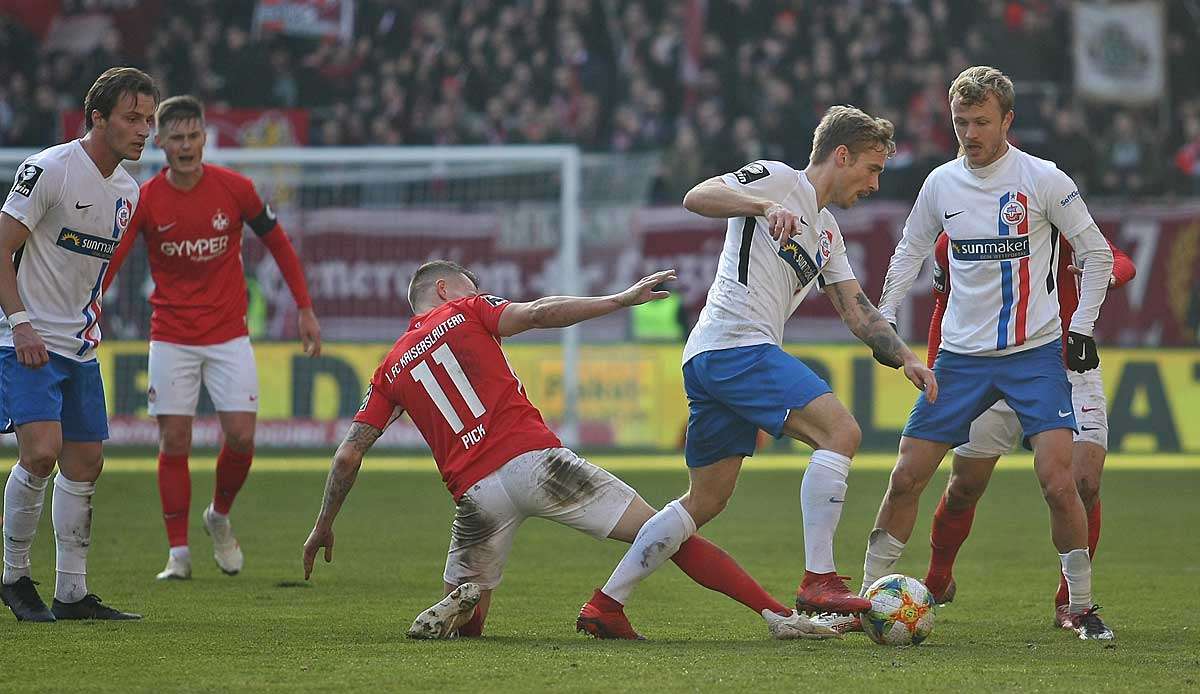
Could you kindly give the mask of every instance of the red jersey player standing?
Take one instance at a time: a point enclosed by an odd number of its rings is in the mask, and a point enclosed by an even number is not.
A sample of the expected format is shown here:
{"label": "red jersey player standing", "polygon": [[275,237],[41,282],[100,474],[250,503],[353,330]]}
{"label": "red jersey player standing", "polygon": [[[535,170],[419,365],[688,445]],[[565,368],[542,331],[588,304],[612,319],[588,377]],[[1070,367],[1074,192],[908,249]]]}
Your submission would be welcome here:
{"label": "red jersey player standing", "polygon": [[[630,543],[655,512],[628,484],[563,447],[529,399],[501,349],[501,339],[535,328],[564,327],[669,295],[655,286],[674,278],[674,270],[649,275],[619,294],[605,297],[549,297],[519,304],[479,293],[475,276],[454,262],[432,261],[418,268],[411,282],[408,297],[416,315],[375,373],[361,408],[335,456],[326,484],[322,508],[304,548],[305,579],[309,578],[318,549],[325,547],[325,561],[332,560],[333,522],[357,476],[364,455],[392,421],[406,411],[425,439],[457,507],[444,575],[446,598],[419,615],[408,632],[414,639],[481,635],[494,589],[499,583],[519,525],[529,517],[544,517],[600,539],[607,537]],[[698,535],[692,535],[671,558],[692,580],[735,599],[762,616],[775,639],[836,637],[772,598],[730,556]],[[626,619],[620,604],[608,599],[592,613],[580,615],[580,630],[601,638],[641,639]]]}
{"label": "red jersey player standing", "polygon": [[243,567],[244,557],[227,517],[234,499],[245,480],[252,460],[258,396],[257,370],[246,326],[247,292],[241,253],[242,227],[247,224],[271,252],[299,308],[299,333],[306,353],[316,357],[320,351],[320,333],[298,257],[270,207],[260,199],[251,181],[237,172],[202,162],[205,137],[203,106],[192,96],[178,96],[164,100],[156,111],[156,144],[165,151],[168,167],[141,186],[141,200],[104,280],[107,289],[138,235],[145,239],[153,282],[148,401],[148,412],[158,420],[160,439],[158,482],[170,549],[167,565],[157,579],[189,579],[192,572],[187,527],[191,492],[188,468],[193,420],[202,382],[216,407],[224,438],[217,460],[215,494],[203,514],[204,530],[213,537],[215,562],[225,574],[236,575]]}

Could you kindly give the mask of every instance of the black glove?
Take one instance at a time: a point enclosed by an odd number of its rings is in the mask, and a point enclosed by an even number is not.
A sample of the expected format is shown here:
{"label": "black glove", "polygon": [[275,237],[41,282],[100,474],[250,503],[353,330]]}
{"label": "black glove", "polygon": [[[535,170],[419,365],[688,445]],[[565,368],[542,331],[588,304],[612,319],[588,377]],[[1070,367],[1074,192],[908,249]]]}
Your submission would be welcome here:
{"label": "black glove", "polygon": [[1066,359],[1068,368],[1075,372],[1082,373],[1097,368],[1100,362],[1094,338],[1074,332],[1068,332],[1067,341]]}

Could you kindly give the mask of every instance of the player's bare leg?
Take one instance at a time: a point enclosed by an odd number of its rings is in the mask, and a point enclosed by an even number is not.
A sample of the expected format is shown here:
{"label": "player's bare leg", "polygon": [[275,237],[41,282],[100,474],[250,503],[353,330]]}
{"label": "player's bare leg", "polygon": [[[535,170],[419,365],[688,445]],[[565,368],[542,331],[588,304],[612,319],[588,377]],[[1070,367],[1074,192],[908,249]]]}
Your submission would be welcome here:
{"label": "player's bare leg", "polygon": [[159,580],[186,580],[191,578],[192,565],[188,540],[191,491],[189,467],[189,460],[192,444],[193,417],[186,415],[157,415],[159,433],[158,484],[163,516],[169,544],[169,555],[166,567],[155,577]]}
{"label": "player's bare leg", "polygon": [[855,419],[832,393],[824,393],[802,408],[790,410],[783,427],[784,434],[811,445],[814,452],[803,477],[800,492],[805,548],[805,572],[796,594],[796,609],[803,612],[852,614],[862,612],[869,608],[869,602],[853,593],[845,582],[849,579],[838,575],[833,557],[833,541],[845,501],[850,465],[861,441],[861,431]]}
{"label": "player's bare leg", "polygon": [[949,448],[950,444],[911,437],[901,436],[898,460],[890,476],[888,488],[883,499],[872,531],[869,537],[864,566],[863,591],[879,578],[887,573],[900,557],[915,525],[920,496]]}
{"label": "player's bare leg", "polygon": [[952,601],[957,590],[953,575],[953,566],[958,551],[970,532],[977,503],[987,488],[999,456],[984,458],[970,458],[955,453],[953,460],[952,470],[946,489],[935,512],[930,536],[931,552],[930,564],[924,582],[938,604],[944,604]]}
{"label": "player's bare leg", "polygon": [[229,515],[234,499],[246,480],[253,456],[256,412],[217,412],[224,438],[217,462],[215,489],[212,503],[204,511],[204,528],[213,539],[215,560],[221,570],[228,575],[234,575],[240,572],[244,564],[244,557],[231,526]]}
{"label": "player's bare leg", "polygon": [[38,593],[30,575],[30,551],[42,513],[46,488],[62,447],[61,428],[59,421],[40,421],[17,425],[16,430],[18,445],[18,462],[12,469],[5,488],[3,535],[4,554],[3,585],[0,589],[0,597],[20,621],[53,622],[55,618]]}
{"label": "player's bare leg", "polygon": [[103,465],[103,446],[101,441],[77,442],[64,440],[59,459],[59,473],[55,476],[52,509],[53,525],[56,538],[56,586],[52,609],[56,619],[83,620],[87,619],[126,620],[140,619],[141,615],[119,611],[103,604],[100,598],[88,591],[86,580],[88,552],[91,544],[92,527],[92,499]]}
{"label": "player's bare leg", "polygon": [[[1101,518],[1100,487],[1103,468],[1106,456],[1106,450],[1103,446],[1087,441],[1078,441],[1073,444],[1072,455],[1072,468],[1077,490],[1086,513],[1089,556],[1094,560],[1100,534]],[[1055,624],[1064,628],[1073,628],[1069,610],[1069,591],[1065,576],[1060,571],[1060,584],[1055,599]]]}
{"label": "player's bare leg", "polygon": [[1059,553],[1062,572],[1068,585],[1068,609],[1073,629],[1084,639],[1113,640],[1114,634],[1096,614],[1097,607],[1092,603],[1092,568],[1087,542],[1087,517],[1076,485],[1072,462],[1073,453],[1072,432],[1067,429],[1052,429],[1029,437],[1035,453],[1035,469],[1050,511],[1052,539]]}

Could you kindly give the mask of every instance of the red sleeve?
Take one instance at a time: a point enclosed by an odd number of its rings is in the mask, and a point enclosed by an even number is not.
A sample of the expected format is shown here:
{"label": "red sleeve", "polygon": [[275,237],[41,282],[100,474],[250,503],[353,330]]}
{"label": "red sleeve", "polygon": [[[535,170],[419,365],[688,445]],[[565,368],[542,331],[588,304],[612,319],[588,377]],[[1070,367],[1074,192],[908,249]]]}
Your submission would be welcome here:
{"label": "red sleeve", "polygon": [[296,302],[298,308],[303,309],[310,308],[312,304],[302,266],[293,246],[280,225],[276,225],[271,231],[260,238],[272,255],[282,274]]}
{"label": "red sleeve", "polygon": [[1119,288],[1133,279],[1136,275],[1136,268],[1127,254],[1108,241],[1108,244],[1112,252],[1114,261],[1112,274],[1115,280],[1111,288]]}
{"label": "red sleeve", "polygon": [[365,394],[361,406],[352,421],[371,426],[383,431],[403,412],[402,408],[387,397],[383,389],[378,386],[380,374],[377,370]]}
{"label": "red sleeve", "polygon": [[929,328],[928,340],[927,365],[932,368],[940,347],[941,333],[941,325],[948,301],[948,296],[951,288],[949,272],[948,255],[948,237],[944,233],[939,236],[936,244],[934,258],[933,294],[935,301]]}
{"label": "red sleeve", "polygon": [[499,337],[498,323],[501,315],[512,302],[503,298],[491,295],[480,294],[472,298],[467,303],[477,315],[489,333]]}
{"label": "red sleeve", "polygon": [[[144,207],[140,196],[138,205],[125,232],[111,258],[102,283],[102,293],[106,293],[114,280],[116,275],[132,248],[143,224],[145,218]],[[143,188],[142,194],[146,193]]]}

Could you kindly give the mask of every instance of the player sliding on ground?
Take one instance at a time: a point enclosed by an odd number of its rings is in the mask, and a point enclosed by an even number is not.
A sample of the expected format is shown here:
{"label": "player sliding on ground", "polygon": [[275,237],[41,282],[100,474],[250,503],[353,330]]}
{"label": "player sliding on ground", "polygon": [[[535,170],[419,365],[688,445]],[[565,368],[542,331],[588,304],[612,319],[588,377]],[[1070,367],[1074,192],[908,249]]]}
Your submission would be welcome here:
{"label": "player sliding on ground", "polygon": [[[479,293],[476,276],[454,262],[432,261],[418,269],[410,283],[409,300],[416,315],[374,375],[358,414],[334,457],[321,509],[303,552],[305,579],[309,579],[318,550],[325,548],[325,561],[332,561],[334,520],[354,483],[364,455],[392,421],[406,411],[428,444],[457,507],[444,576],[446,598],[418,616],[408,634],[419,639],[480,635],[518,528],[529,516],[549,519],[593,536],[630,542],[655,511],[629,485],[563,447],[528,399],[501,348],[501,339],[536,328],[565,327],[669,295],[655,286],[676,278],[672,270],[649,275],[619,294],[602,297],[549,297],[522,304]],[[727,554],[701,537],[672,549],[673,561],[696,582],[739,601],[763,617],[773,638],[832,638],[833,630],[815,628],[808,619],[777,602]],[[625,621],[603,625],[601,635],[613,638],[640,638]]]}
{"label": "player sliding on ground", "polygon": [[[83,138],[49,148],[24,160],[0,216],[0,305],[6,317],[0,321],[0,430],[16,430],[19,458],[8,477],[4,495],[4,569],[0,597],[20,621],[49,622],[66,619],[139,619],[139,615],[117,611],[87,591],[87,559],[92,537],[92,499],[103,464],[103,441],[109,437],[104,392],[96,351],[100,341],[101,282],[113,250],[127,229],[138,202],[138,185],[119,163],[140,158],[150,131],[159,89],[148,75],[134,68],[113,68],[103,73],[90,88],[84,103],[87,133]],[[52,608],[47,609],[31,578],[30,551],[43,509],[46,487],[57,462],[52,511],[57,570]]]}
{"label": "player sliding on ground", "polygon": [[625,623],[623,607],[636,585],[665,562],[698,528],[719,515],[731,497],[744,458],[754,453],[758,429],[803,441],[815,449],[800,488],[806,570],[796,595],[797,611],[856,613],[868,610],[870,603],[852,593],[834,565],[833,539],[845,500],[847,475],[862,435],[856,422],[819,376],[781,348],[785,322],[815,284],[823,289],[853,334],[867,344],[882,363],[902,369],[932,403],[938,392],[932,372],[904,344],[863,293],[850,268],[840,230],[827,204],[847,208],[878,189],[878,178],[894,148],[892,124],[851,107],[835,106],[828,110],[815,131],[810,165],[802,172],[776,161],[756,161],[733,173],[705,181],[686,194],[684,207],[703,216],[729,219],[725,244],[707,302],[683,352],[684,382],[690,408],[685,454],[690,476],[690,489],[648,521],[608,581],[582,608],[577,626],[595,634],[603,625]]}
{"label": "player sliding on ground", "polygon": [[320,328],[312,308],[300,260],[270,206],[263,202],[249,179],[233,170],[203,162],[206,133],[203,107],[196,98],[184,95],[165,99],[157,108],[155,141],[164,151],[168,166],[141,186],[141,201],[129,229],[116,252],[104,282],[107,289],[139,235],[144,238],[155,289],[149,299],[152,306],[148,368],[148,413],[156,418],[159,430],[158,485],[169,546],[167,565],[156,577],[160,580],[190,579],[192,568],[188,538],[191,491],[188,461],[191,449],[193,424],[202,382],[213,401],[224,437],[216,462],[216,481],[212,500],[203,513],[204,530],[212,537],[214,561],[225,574],[234,575],[242,570],[245,559],[229,519],[231,507],[248,474],[253,455],[259,392],[255,359],[246,327],[247,295],[241,251],[244,225],[249,227],[271,253],[297,304],[298,333],[307,354],[314,357],[320,354]]}
{"label": "player sliding on ground", "polygon": [[1010,405],[1034,451],[1034,467],[1050,510],[1052,536],[1068,588],[1068,619],[1081,638],[1110,640],[1114,637],[1093,606],[1086,514],[1072,473],[1072,438],[1077,429],[1070,383],[1063,365],[1060,308],[1054,271],[1062,237],[1070,242],[1081,274],[1078,305],[1070,317],[1065,358],[1070,369],[1085,374],[1100,365],[1092,332],[1112,274],[1113,255],[1070,178],[1052,163],[1021,152],[1006,141],[1013,118],[1014,89],[1010,79],[992,67],[972,67],[962,72],[948,90],[953,124],[963,155],[933,171],[923,184],[889,267],[880,304],[881,312],[891,321],[942,231],[949,237],[949,263],[954,283],[942,324],[942,345],[934,367],[943,391],[936,404],[918,398],[903,432],[897,462],[867,545],[863,589],[894,567],[912,533],[920,495],[948,450],[970,440],[971,423],[1001,399]]}

